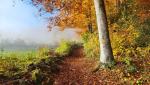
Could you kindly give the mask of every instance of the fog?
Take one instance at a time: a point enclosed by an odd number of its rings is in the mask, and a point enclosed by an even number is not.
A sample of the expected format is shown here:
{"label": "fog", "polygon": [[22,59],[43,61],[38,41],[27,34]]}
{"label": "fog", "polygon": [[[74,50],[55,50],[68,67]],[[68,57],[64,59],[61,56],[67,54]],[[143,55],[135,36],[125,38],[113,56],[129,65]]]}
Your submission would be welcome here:
{"label": "fog", "polygon": [[76,33],[75,29],[71,29],[67,28],[66,30],[62,31],[59,30],[59,27],[55,27],[50,31],[49,32],[47,28],[30,29],[22,29],[15,31],[17,30],[6,30],[0,29],[0,48],[7,49],[12,49],[10,50],[17,49],[34,49],[42,45],[47,45],[51,47],[55,47],[56,46],[63,40],[72,40],[74,41],[79,40],[79,36]]}

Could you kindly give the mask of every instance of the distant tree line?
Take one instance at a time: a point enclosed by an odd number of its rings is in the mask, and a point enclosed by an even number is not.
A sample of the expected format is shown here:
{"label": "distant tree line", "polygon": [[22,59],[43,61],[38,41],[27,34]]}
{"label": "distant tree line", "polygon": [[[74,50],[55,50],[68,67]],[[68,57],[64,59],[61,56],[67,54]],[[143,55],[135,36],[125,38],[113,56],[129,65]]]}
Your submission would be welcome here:
{"label": "distant tree line", "polygon": [[[37,49],[43,45],[45,44],[41,44],[34,42],[28,43],[21,39],[18,39],[13,41],[6,39],[2,40],[1,39],[0,45],[0,49],[3,50],[33,50]],[[50,47],[54,47],[52,46],[48,45]]]}

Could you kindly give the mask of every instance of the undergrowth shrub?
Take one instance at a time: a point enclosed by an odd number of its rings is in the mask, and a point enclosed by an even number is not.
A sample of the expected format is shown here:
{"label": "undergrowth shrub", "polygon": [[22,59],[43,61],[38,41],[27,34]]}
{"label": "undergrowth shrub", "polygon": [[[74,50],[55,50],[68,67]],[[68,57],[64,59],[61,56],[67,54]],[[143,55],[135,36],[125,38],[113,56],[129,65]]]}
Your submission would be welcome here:
{"label": "undergrowth shrub", "polygon": [[82,44],[78,42],[72,41],[62,41],[59,46],[55,49],[55,53],[61,56],[66,56],[70,55],[73,50],[74,49],[75,49],[82,46]]}
{"label": "undergrowth shrub", "polygon": [[95,31],[95,33],[91,33],[87,32],[82,34],[82,38],[84,49],[85,55],[88,57],[94,58],[98,58],[99,56],[99,50],[100,52],[99,47],[98,35]]}
{"label": "undergrowth shrub", "polygon": [[131,56],[129,57],[122,58],[122,61],[125,65],[125,72],[128,73],[133,73],[137,71],[137,67],[134,65],[133,60],[131,57],[133,56]]}
{"label": "undergrowth shrub", "polygon": [[142,21],[140,28],[139,26],[138,30],[140,32],[139,37],[138,37],[135,39],[137,46],[142,47],[147,47],[150,43],[150,18],[146,19],[143,23]]}
{"label": "undergrowth shrub", "polygon": [[71,43],[67,41],[62,41],[58,47],[56,48],[55,52],[60,55],[64,56],[69,54],[72,49],[71,48]]}
{"label": "undergrowth shrub", "polygon": [[126,67],[126,71],[125,69],[126,73],[133,73],[137,71],[137,69],[135,65],[127,65]]}

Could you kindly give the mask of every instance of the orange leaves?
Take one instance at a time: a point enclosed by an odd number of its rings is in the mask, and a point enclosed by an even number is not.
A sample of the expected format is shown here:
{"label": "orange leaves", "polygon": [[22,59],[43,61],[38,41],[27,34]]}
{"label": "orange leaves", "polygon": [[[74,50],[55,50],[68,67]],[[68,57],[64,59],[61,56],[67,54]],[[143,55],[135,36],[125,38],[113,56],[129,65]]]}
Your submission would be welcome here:
{"label": "orange leaves", "polygon": [[[61,12],[61,17],[65,17],[60,21],[61,24],[62,22],[64,26],[64,24],[67,26],[71,27],[75,27],[83,29],[87,29],[89,22],[92,23],[96,23],[94,22],[95,20],[95,16],[94,14],[95,10],[94,12],[94,7],[93,3],[90,2],[93,0],[81,0],[83,1],[79,0],[73,0],[75,1],[70,0],[71,3],[69,4],[69,8],[67,7],[63,9],[66,11],[67,11],[67,15],[66,16],[65,12]],[[93,18],[94,20],[92,20]]]}
{"label": "orange leaves", "polygon": [[[95,24],[95,11],[94,7],[93,0],[33,0],[34,3],[43,5],[45,11],[47,12],[51,12],[55,9],[59,9],[59,13],[57,17],[52,18],[52,20],[50,20],[50,22],[51,24],[48,25],[52,25],[59,26],[63,28],[67,27],[80,28],[84,30],[87,29],[89,24],[90,24],[94,25],[91,27],[96,27]],[[50,27],[52,26],[48,26]]]}

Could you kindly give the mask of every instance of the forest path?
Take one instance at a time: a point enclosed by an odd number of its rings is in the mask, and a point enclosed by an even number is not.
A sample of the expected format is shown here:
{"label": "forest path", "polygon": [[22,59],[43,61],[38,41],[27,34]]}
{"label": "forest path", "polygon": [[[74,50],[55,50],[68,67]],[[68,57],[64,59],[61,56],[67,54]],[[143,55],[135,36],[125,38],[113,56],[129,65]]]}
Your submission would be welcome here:
{"label": "forest path", "polygon": [[76,52],[73,52],[72,56],[67,57],[64,61],[60,66],[60,68],[61,68],[59,73],[55,75],[54,76],[54,81],[55,79],[54,85],[102,85],[107,83],[112,84],[114,83],[112,82],[107,81],[108,79],[109,81],[109,76],[106,81],[106,78],[106,77],[110,75],[104,75],[102,74],[104,73],[105,74],[105,71],[104,72],[102,73],[98,72],[94,73],[91,71],[95,68],[92,67],[95,67],[97,63],[95,60],[89,59],[83,56],[83,49],[81,48],[76,50],[74,51]]}

